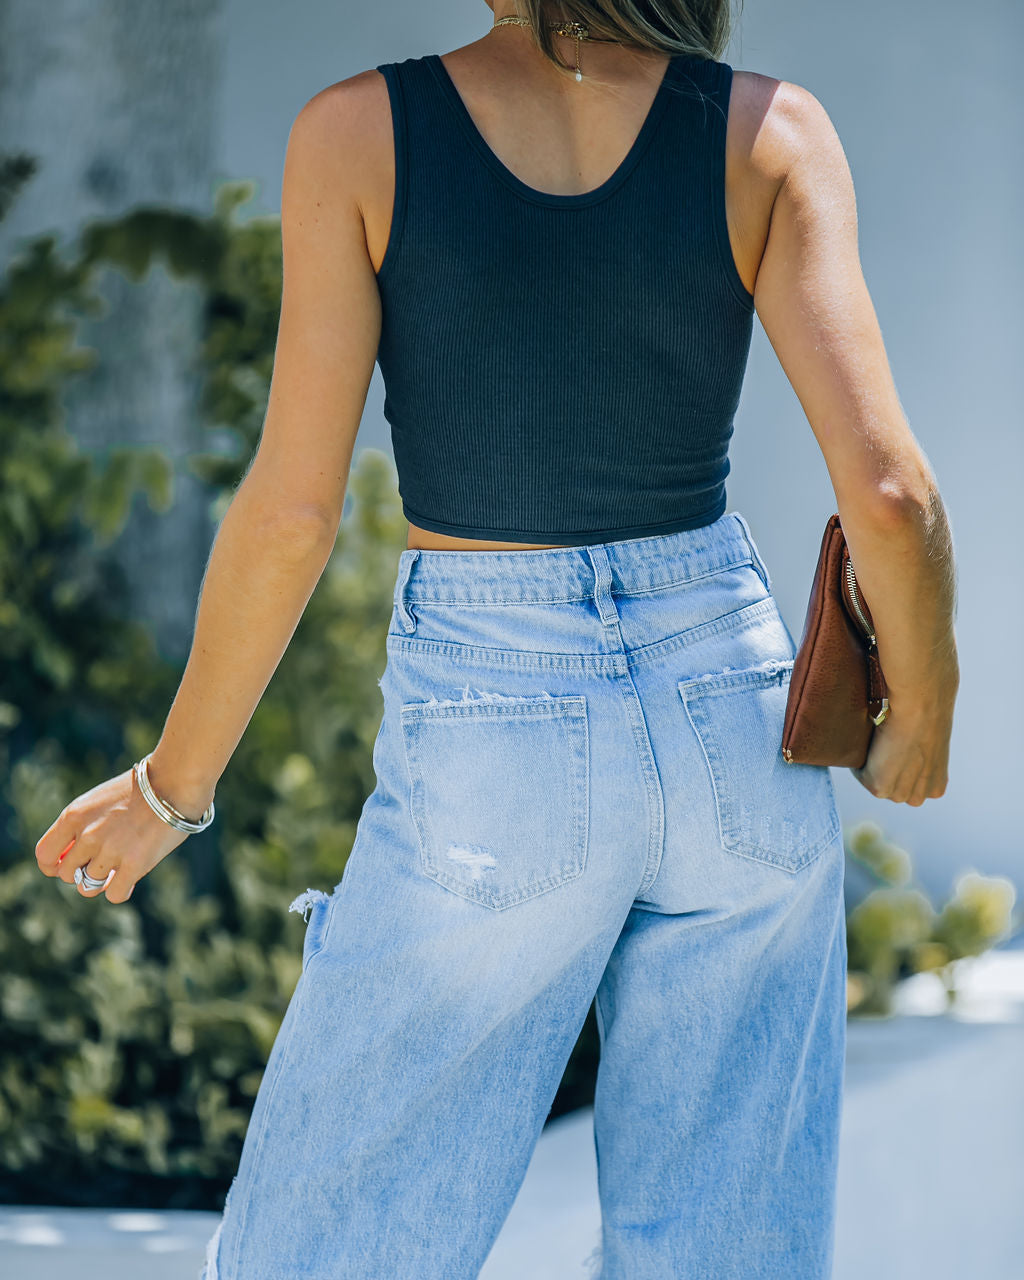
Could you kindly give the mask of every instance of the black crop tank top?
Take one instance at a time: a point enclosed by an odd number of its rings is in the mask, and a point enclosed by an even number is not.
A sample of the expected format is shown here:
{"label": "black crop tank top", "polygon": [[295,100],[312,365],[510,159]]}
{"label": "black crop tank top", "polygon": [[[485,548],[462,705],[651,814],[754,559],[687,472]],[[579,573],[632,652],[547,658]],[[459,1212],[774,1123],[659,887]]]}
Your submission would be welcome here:
{"label": "black crop tank top", "polygon": [[716,60],[673,56],[634,144],[610,178],[584,194],[562,195],[537,191],[516,177],[486,144],[438,54],[378,66],[390,94],[397,174],[390,235],[378,276],[383,320],[378,354],[404,515],[417,526],[457,537],[575,545],[665,533],[706,525],[725,513],[728,447],[749,353],[755,307],[733,261],[725,213],[725,137],[733,68]]}

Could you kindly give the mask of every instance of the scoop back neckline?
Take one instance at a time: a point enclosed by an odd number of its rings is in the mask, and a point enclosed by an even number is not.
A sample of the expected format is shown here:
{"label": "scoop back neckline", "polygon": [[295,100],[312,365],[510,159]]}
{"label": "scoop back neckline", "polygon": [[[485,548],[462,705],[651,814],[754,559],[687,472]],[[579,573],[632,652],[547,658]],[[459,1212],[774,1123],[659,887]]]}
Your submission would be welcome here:
{"label": "scoop back neckline", "polygon": [[670,55],[650,107],[631,146],[613,173],[595,188],[583,193],[551,193],[542,191],[527,184],[508,168],[486,141],[472,117],[440,55],[435,53],[426,55],[425,61],[430,66],[462,125],[469,140],[491,170],[506,184],[524,198],[535,203],[558,207],[580,207],[595,203],[612,194],[627,178],[641,157],[666,107],[670,86],[680,55]]}

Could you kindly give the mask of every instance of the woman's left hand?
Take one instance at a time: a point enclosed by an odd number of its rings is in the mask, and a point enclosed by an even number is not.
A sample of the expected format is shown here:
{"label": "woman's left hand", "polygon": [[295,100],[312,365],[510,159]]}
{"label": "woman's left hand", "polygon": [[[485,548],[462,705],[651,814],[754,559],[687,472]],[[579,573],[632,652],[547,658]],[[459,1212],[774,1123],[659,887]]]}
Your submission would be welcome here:
{"label": "woman's left hand", "polygon": [[140,790],[132,767],[123,773],[100,784],[70,802],[36,844],[35,857],[42,873],[74,884],[74,872],[79,866],[95,879],[106,880],[104,885],[93,890],[78,884],[79,895],[90,898],[103,893],[112,904],[128,901],[137,882],[189,837],[154,814]]}

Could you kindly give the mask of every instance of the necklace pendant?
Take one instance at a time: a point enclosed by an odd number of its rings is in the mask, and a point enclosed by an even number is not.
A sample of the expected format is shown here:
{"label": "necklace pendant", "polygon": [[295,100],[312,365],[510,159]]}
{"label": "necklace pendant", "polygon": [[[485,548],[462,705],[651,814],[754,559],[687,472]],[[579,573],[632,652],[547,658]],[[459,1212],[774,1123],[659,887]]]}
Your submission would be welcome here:
{"label": "necklace pendant", "polygon": [[582,82],[582,73],[578,69],[575,73],[575,78],[577,82]]}

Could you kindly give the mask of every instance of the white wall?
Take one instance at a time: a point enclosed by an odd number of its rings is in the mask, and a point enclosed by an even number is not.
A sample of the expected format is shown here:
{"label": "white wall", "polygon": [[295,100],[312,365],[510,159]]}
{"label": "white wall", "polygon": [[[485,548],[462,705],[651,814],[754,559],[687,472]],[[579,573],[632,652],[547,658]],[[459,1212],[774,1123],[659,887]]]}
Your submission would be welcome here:
{"label": "white wall", "polygon": [[[21,190],[0,227],[0,259],[6,261],[23,242],[49,232],[56,235],[63,254],[88,222],[117,218],[142,203],[207,211],[215,146],[209,123],[221,116],[219,97],[223,49],[221,0],[163,0],[158,4],[121,0],[0,0],[0,151],[23,151],[38,159],[39,169]],[[138,616],[150,624],[160,650],[183,663],[191,641],[195,602],[214,529],[208,510],[209,495],[187,468],[188,458],[206,445],[196,408],[201,385],[196,368],[204,294],[196,282],[178,281],[159,260],[143,280],[133,281],[121,269],[100,268],[94,286],[106,309],[79,322],[77,342],[99,353],[97,367],[73,379],[65,395],[66,420],[83,452],[103,454],[110,446],[159,444],[175,467],[173,517],[165,517],[137,498],[115,548]]]}
{"label": "white wall", "polygon": [[[898,6],[875,0],[854,7],[775,1],[748,7],[726,61],[806,86],[825,104],[845,144],[858,192],[862,259],[906,413],[937,474],[953,526],[961,579],[958,625],[962,678],[947,794],[918,808],[875,800],[844,770],[835,770],[845,822],[871,817],[914,854],[924,886],[944,898],[956,873],[967,867],[1009,875],[1024,889],[1024,855],[1015,803],[1022,760],[1022,574],[1015,521],[1022,468],[1021,318],[1022,99],[1019,89],[1019,52],[1024,46],[1024,8],[1015,0],[985,0],[968,10],[950,0],[905,0]],[[277,209],[286,136],[297,110],[322,86],[382,62],[455,48],[486,33],[493,16],[482,0],[454,0],[428,7],[402,0],[375,7],[312,1],[228,0],[228,32],[222,151],[226,173],[263,179],[262,209]],[[746,514],[772,571],[782,612],[798,638],[822,528],[835,503],[824,464],[797,400],[762,330],[758,324],[734,441],[728,501]],[[359,443],[388,448],[379,371],[369,397]]]}

